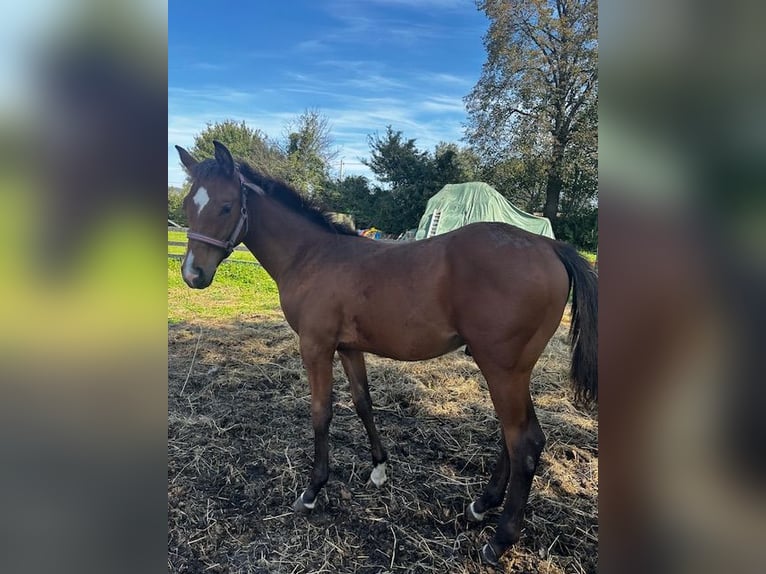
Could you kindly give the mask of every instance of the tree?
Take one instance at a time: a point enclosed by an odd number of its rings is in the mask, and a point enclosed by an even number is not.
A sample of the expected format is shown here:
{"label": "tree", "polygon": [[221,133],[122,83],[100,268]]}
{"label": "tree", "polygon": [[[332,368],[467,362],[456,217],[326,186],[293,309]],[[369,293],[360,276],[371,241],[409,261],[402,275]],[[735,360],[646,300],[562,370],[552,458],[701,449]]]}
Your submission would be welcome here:
{"label": "tree", "polygon": [[401,131],[396,131],[389,125],[384,136],[376,135],[368,137],[372,157],[363,161],[386,187],[373,188],[373,212],[375,216],[375,225],[389,232],[397,234],[417,226],[429,198],[447,184],[464,182],[476,179],[480,161],[470,149],[458,147],[455,143],[440,142],[432,153],[418,149],[415,139],[405,139]]}
{"label": "tree", "polygon": [[428,152],[421,151],[415,146],[416,139],[404,139],[401,131],[394,131],[390,124],[386,129],[386,134],[382,137],[378,134],[368,136],[368,142],[371,152],[371,159],[363,159],[362,163],[369,167],[379,180],[393,189],[420,184],[425,180],[430,167],[430,160]]}
{"label": "tree", "polygon": [[434,149],[435,170],[438,180],[444,184],[451,183],[461,183],[480,179],[480,161],[477,155],[470,148],[460,148],[457,144],[453,143],[440,142]]}
{"label": "tree", "polygon": [[480,179],[490,184],[513,204],[530,213],[542,213],[545,201],[545,187],[548,163],[544,157],[530,155],[522,158],[518,157],[511,157],[503,161],[490,165],[484,166]]}
{"label": "tree", "polygon": [[266,134],[257,129],[250,128],[244,121],[240,122],[228,119],[222,122],[208,123],[206,129],[195,137],[193,146],[190,151],[195,158],[200,159],[214,157],[214,150],[213,141],[218,140],[227,146],[235,158],[244,160],[257,169],[272,175],[283,175],[285,170],[285,157],[278,144],[270,139]]}
{"label": "tree", "polygon": [[286,170],[286,179],[296,187],[308,195],[319,194],[329,181],[330,164],[336,158],[338,153],[332,146],[331,127],[328,119],[315,109],[309,109],[287,125],[286,132],[285,154],[287,159]]}
{"label": "tree", "polygon": [[168,186],[168,219],[182,226],[188,225],[185,212],[184,211],[182,205],[185,194],[183,189],[173,186]]}
{"label": "tree", "polygon": [[375,209],[378,220],[375,225],[389,232],[398,234],[417,225],[429,197],[434,194],[439,183],[434,181],[434,163],[429,153],[418,149],[415,144],[415,139],[404,139],[401,131],[396,131],[389,125],[383,138],[377,134],[367,137],[371,150],[371,157],[363,161],[372,171],[381,182],[389,186],[375,189]]}
{"label": "tree", "polygon": [[[514,157],[525,161],[531,158],[545,161],[545,198],[543,213],[556,226],[562,192],[572,191],[572,177],[580,177],[595,164],[592,160],[581,161],[577,170],[572,167],[572,148],[577,145],[595,150],[596,126],[593,121],[598,89],[597,66],[597,2],[593,0],[523,0],[512,2],[501,0],[478,0],[477,5],[489,18],[490,26],[484,40],[487,56],[480,79],[465,100],[468,110],[467,139],[491,166]],[[597,192],[594,186],[590,189],[592,197]],[[588,177],[595,182],[591,171]]]}
{"label": "tree", "polygon": [[320,204],[333,211],[350,215],[354,220],[356,227],[360,229],[367,228],[374,225],[378,225],[375,210],[375,197],[372,193],[367,178],[360,176],[348,176],[342,180],[336,181],[330,181],[318,198]]}

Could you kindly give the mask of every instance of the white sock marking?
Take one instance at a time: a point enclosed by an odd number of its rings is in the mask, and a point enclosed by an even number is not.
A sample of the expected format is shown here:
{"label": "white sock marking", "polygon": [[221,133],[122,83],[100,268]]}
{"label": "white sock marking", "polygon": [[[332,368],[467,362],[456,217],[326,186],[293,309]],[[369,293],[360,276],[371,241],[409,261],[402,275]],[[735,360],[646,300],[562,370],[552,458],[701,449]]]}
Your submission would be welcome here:
{"label": "white sock marking", "polygon": [[209,196],[207,190],[203,187],[199,187],[193,198],[193,200],[198,209],[198,216],[203,209],[209,201]]}
{"label": "white sock marking", "polygon": [[370,477],[375,486],[379,487],[385,483],[387,479],[386,470],[386,461],[375,466],[373,469]]}
{"label": "white sock marking", "polygon": [[482,520],[485,514],[486,513],[479,513],[475,511],[475,502],[473,502],[469,505],[469,509],[471,513],[475,520],[480,521]]}
{"label": "white sock marking", "polygon": [[301,495],[301,501],[305,508],[309,509],[313,509],[314,508],[316,503],[316,498],[313,502],[309,503],[305,502],[304,498],[305,490]]}

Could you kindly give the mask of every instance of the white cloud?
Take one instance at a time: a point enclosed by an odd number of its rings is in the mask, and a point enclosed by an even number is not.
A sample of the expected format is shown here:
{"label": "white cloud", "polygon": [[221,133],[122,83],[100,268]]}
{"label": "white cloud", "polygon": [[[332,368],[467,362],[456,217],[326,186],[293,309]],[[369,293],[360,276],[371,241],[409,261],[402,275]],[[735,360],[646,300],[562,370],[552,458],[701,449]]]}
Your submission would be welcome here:
{"label": "white cloud", "polygon": [[430,112],[451,112],[457,114],[462,114],[466,110],[461,97],[441,96],[434,96],[427,99],[420,104],[420,109]]}
{"label": "white cloud", "polygon": [[[380,16],[381,8],[392,4],[417,10],[475,10],[472,0],[375,0],[365,3],[337,0],[324,5],[337,25],[322,29],[321,36],[303,38],[291,50],[279,52],[284,61],[253,64],[252,59],[272,57],[266,52],[232,54],[229,59],[232,67],[249,62],[255,71],[231,79],[232,85],[210,85],[191,88],[171,87],[169,91],[169,144],[192,146],[194,135],[205,129],[206,123],[230,119],[242,121],[274,138],[280,138],[287,123],[308,108],[316,108],[328,118],[332,136],[344,163],[343,175],[364,175],[372,179],[370,171],[358,159],[369,156],[368,136],[375,133],[384,134],[387,124],[416,140],[418,148],[430,150],[441,141],[460,142],[465,115],[462,99],[476,82],[481,64],[473,71],[476,77],[463,75],[447,61],[448,53],[432,63],[414,62],[415,43],[435,38],[480,37],[480,32],[423,23],[430,20],[416,16],[405,19]],[[175,150],[169,145],[169,181],[183,182],[184,177]],[[376,59],[376,49],[385,49],[386,55]]]}
{"label": "white cloud", "polygon": [[[417,95],[413,90],[404,90],[400,97],[380,97],[355,95],[360,89],[342,93],[329,93],[333,100],[318,109],[330,120],[332,135],[339,152],[338,159],[344,161],[344,175],[364,175],[372,180],[372,175],[368,168],[359,162],[359,157],[369,157],[368,135],[384,133],[388,124],[408,138],[415,138],[419,148],[431,150],[441,141],[459,141],[462,136],[462,123],[464,119],[464,107],[460,96],[440,95]],[[304,110],[296,109],[292,112],[276,112],[274,101],[263,102],[262,111],[258,112],[248,105],[249,98],[238,90],[201,89],[197,90],[174,90],[170,92],[168,127],[169,149],[168,184],[179,185],[186,179],[173,145],[192,146],[196,134],[205,129],[206,124],[229,119],[242,121],[276,139],[280,138],[287,123]],[[319,93],[309,85],[304,91],[308,93]],[[271,97],[279,98],[279,89]],[[300,91],[300,88],[291,88],[287,91]],[[374,84],[374,75],[369,81]]]}

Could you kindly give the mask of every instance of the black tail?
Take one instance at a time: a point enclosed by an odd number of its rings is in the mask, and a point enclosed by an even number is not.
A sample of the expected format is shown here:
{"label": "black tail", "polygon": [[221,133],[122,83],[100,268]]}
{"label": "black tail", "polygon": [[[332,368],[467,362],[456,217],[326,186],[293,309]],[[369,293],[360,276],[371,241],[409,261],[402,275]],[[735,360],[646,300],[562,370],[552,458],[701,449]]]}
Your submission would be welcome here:
{"label": "black tail", "polygon": [[572,246],[557,241],[554,245],[555,251],[565,267],[569,276],[572,293],[572,318],[570,330],[570,337],[572,348],[572,357],[570,374],[574,388],[576,400],[586,403],[598,402],[598,371],[597,364],[598,342],[598,281],[597,274],[590,265]]}

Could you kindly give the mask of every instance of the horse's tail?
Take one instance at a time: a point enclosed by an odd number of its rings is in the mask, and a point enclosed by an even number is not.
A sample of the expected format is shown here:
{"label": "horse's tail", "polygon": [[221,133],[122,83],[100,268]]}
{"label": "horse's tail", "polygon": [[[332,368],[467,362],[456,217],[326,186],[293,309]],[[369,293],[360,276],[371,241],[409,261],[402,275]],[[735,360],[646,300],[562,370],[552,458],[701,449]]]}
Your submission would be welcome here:
{"label": "horse's tail", "polygon": [[570,338],[572,353],[570,375],[574,388],[576,401],[587,403],[598,402],[598,374],[597,363],[598,341],[598,281],[597,274],[588,262],[570,245],[556,241],[553,248],[565,267],[568,274],[572,291]]}

